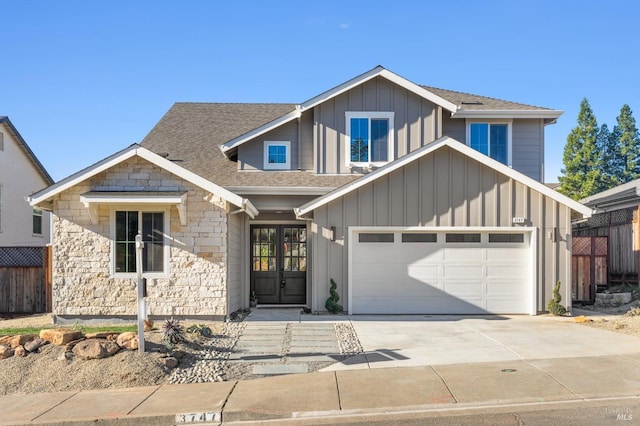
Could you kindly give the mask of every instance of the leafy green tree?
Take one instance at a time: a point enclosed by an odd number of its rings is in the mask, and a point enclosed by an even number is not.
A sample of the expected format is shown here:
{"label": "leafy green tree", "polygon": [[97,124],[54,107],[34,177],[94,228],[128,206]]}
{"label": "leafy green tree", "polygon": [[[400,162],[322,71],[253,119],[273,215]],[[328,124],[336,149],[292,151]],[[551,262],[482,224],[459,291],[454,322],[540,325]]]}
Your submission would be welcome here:
{"label": "leafy green tree", "polygon": [[619,177],[620,183],[625,183],[640,177],[640,137],[630,106],[625,103],[622,107],[613,132],[616,138],[619,151],[621,166]]}
{"label": "leafy green tree", "polygon": [[559,178],[560,182],[560,192],[574,199],[580,199],[599,192],[606,189],[606,180],[603,174],[603,156],[598,144],[598,138],[599,130],[596,119],[588,101],[585,97],[581,102],[578,117],[578,124],[568,136],[563,155],[563,161],[564,167],[561,171],[563,175]]}

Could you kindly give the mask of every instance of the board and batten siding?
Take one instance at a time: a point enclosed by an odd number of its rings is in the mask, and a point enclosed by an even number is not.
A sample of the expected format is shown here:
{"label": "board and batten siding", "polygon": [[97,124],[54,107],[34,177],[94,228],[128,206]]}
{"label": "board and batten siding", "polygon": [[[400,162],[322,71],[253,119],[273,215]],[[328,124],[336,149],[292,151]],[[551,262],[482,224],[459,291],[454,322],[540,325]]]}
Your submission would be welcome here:
{"label": "board and batten siding", "polygon": [[[537,227],[537,309],[543,312],[557,280],[561,280],[564,290],[570,283],[571,210],[566,206],[448,147],[444,147],[314,210],[312,228],[313,241],[312,249],[314,309],[323,310],[323,304],[328,296],[330,277],[338,282],[338,291],[342,301],[348,300],[347,290],[348,270],[348,226],[418,226],[431,227],[444,226],[467,227],[512,227],[512,217],[524,217],[529,221],[525,225]],[[336,241],[330,241],[330,227],[336,227]]]}
{"label": "board and batten siding", "polygon": [[298,122],[295,120],[274,129],[247,143],[241,145],[238,149],[238,166],[239,170],[264,170],[264,141],[290,141],[291,154],[291,170],[298,170]]}
{"label": "board and batten siding", "polygon": [[514,119],[512,126],[512,167],[516,170],[537,181],[543,182],[544,152],[544,125],[542,120],[538,119]]}
{"label": "board and batten siding", "polygon": [[350,111],[394,112],[394,159],[399,158],[433,141],[439,136],[438,127],[438,107],[433,103],[383,78],[377,77],[322,103],[314,108],[314,117],[315,172],[322,174],[337,174],[352,173],[347,166],[346,154],[348,143],[346,136],[346,123],[345,112]]}

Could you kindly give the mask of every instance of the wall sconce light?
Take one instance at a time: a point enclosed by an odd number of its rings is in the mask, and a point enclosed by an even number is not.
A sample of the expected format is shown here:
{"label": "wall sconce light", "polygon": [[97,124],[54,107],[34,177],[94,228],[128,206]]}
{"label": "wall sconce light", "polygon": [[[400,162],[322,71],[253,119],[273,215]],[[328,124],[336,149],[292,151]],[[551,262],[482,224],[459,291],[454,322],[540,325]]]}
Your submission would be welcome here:
{"label": "wall sconce light", "polygon": [[330,239],[333,243],[336,239],[336,228],[335,226],[331,226],[330,229]]}

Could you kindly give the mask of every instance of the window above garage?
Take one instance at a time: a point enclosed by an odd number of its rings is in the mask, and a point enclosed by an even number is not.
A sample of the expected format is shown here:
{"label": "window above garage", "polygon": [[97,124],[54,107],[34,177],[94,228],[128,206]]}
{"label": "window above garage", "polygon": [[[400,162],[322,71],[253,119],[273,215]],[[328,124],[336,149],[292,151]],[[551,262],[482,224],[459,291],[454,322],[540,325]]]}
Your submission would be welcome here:
{"label": "window above garage", "polygon": [[393,156],[394,112],[350,112],[345,112],[346,124],[347,152],[346,154],[347,166],[357,166],[382,165],[394,159]]}
{"label": "window above garage", "polygon": [[511,166],[511,152],[512,140],[511,121],[492,122],[472,121],[468,120],[467,137],[467,144],[472,148],[506,165]]}

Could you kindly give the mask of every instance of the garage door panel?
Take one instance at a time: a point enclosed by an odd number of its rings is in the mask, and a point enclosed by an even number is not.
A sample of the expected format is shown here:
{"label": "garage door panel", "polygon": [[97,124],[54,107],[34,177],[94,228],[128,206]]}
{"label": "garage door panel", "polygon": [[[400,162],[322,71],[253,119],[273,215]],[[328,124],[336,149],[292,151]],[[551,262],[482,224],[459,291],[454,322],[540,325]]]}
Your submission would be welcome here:
{"label": "garage door panel", "polygon": [[521,280],[523,272],[523,267],[519,265],[520,266],[500,265],[486,265],[486,277],[490,279],[490,278],[497,277],[506,279]]}
{"label": "garage door panel", "polygon": [[471,314],[481,314],[487,312],[477,305],[461,300],[453,300],[448,296],[425,298],[404,297],[399,296],[397,297],[359,297],[354,299],[354,306],[356,303],[359,308],[357,313],[362,314],[398,314],[399,312],[403,314],[423,314],[427,312],[431,314],[458,314],[462,313]]}
{"label": "garage door panel", "polygon": [[429,314],[530,313],[532,302],[532,257],[529,236],[525,234],[524,243],[492,243],[485,234],[479,243],[464,243],[446,242],[444,232],[439,232],[437,243],[416,243],[402,242],[401,233],[396,231],[394,243],[358,243],[357,232],[353,237],[351,264],[351,313]]}
{"label": "garage door panel", "polygon": [[480,244],[475,247],[464,248],[458,247],[451,248],[450,246],[456,244],[451,242],[448,246],[442,249],[443,259],[445,261],[483,261],[483,251],[479,250]]}
{"label": "garage door panel", "polygon": [[483,264],[464,264],[458,263],[453,265],[445,264],[443,267],[443,272],[445,277],[463,279],[477,278],[483,276]]}

